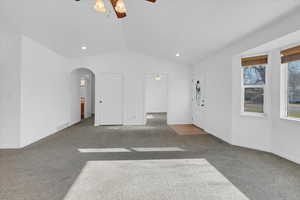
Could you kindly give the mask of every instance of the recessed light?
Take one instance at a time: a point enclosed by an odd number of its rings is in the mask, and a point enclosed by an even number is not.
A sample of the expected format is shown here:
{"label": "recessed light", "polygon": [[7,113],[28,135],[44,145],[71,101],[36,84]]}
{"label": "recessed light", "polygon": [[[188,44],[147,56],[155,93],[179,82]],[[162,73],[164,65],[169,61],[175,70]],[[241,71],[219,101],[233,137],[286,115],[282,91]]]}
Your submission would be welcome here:
{"label": "recessed light", "polygon": [[86,50],[88,48],[86,46],[82,46],[81,48],[82,50]]}
{"label": "recessed light", "polygon": [[176,57],[179,57],[180,55],[180,53],[176,53]]}

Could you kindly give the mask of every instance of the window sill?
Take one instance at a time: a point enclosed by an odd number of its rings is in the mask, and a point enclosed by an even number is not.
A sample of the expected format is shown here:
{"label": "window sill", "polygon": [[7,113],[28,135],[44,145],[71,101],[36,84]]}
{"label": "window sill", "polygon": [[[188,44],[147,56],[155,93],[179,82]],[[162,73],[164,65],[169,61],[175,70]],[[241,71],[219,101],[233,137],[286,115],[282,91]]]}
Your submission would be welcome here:
{"label": "window sill", "polygon": [[243,117],[252,117],[261,118],[265,118],[266,116],[266,114],[264,113],[256,113],[246,112],[242,112],[240,115]]}
{"label": "window sill", "polygon": [[280,117],[280,119],[285,120],[291,121],[295,121],[300,122],[300,118],[286,117]]}

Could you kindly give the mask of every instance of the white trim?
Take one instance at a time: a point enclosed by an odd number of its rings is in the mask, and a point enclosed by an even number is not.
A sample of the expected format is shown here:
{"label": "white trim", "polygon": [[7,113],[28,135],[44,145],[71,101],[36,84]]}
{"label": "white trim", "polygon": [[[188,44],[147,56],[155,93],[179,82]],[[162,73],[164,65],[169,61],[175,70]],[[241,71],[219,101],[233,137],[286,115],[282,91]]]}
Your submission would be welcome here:
{"label": "white trim", "polygon": [[284,153],[281,151],[276,150],[272,150],[272,153],[280,157],[291,161],[296,163],[300,164],[300,159],[299,159],[300,157],[298,155],[294,156],[296,155],[291,155],[288,153]]}
{"label": "white trim", "polygon": [[285,64],[281,64],[281,70],[280,68],[281,73],[280,91],[280,118],[282,119],[286,119],[288,118],[287,107],[287,92],[288,94],[287,87],[287,81],[288,75],[287,73],[288,69],[288,65],[286,62]]}
{"label": "white trim", "polygon": [[285,120],[291,121],[295,121],[300,122],[300,118],[290,117],[280,117],[280,119]]}
{"label": "white trim", "polygon": [[268,55],[269,53],[269,51],[263,51],[261,52],[260,52],[249,54],[246,52],[245,54],[241,53],[243,54],[240,54],[242,59],[244,58],[255,57],[259,56]]}
{"label": "white trim", "polygon": [[125,122],[121,125],[126,126],[140,126],[147,125],[143,122],[132,122],[128,121],[130,122]]}
{"label": "white trim", "polygon": [[285,64],[281,64],[281,72],[280,79],[281,77],[280,88],[280,119],[292,121],[296,121],[300,122],[300,118],[293,117],[289,117],[288,114],[288,77],[289,79],[288,72],[288,63],[283,63]]}
{"label": "white trim", "polygon": [[[194,124],[189,121],[169,121],[171,122],[167,122],[167,125],[181,125]],[[198,127],[200,126],[195,125]]]}
{"label": "white trim", "polygon": [[246,117],[253,117],[264,118],[268,116],[264,113],[252,112],[241,112],[240,115]]}

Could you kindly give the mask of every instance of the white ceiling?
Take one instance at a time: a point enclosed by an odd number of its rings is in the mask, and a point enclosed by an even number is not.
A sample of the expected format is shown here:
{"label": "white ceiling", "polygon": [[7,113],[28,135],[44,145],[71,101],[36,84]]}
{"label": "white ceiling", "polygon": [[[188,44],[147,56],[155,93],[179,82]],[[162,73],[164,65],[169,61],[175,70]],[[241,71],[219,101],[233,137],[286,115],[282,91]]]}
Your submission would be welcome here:
{"label": "white ceiling", "polygon": [[286,35],[282,37],[276,39],[261,45],[257,47],[246,51],[241,54],[243,56],[248,56],[262,54],[266,54],[271,51],[275,49],[284,49],[294,47],[300,45],[299,41],[300,37],[300,30]]}
{"label": "white ceiling", "polygon": [[[9,20],[20,26],[23,33],[28,36],[42,43],[48,47],[67,57],[75,57],[87,55],[94,55],[105,52],[131,50],[188,64],[194,63],[210,53],[214,52],[271,22],[300,6],[300,0],[184,0],[159,0],[154,4],[141,0],[124,0],[127,6],[128,17],[124,19],[116,19],[111,9],[105,14],[95,12],[92,8],[95,0],[82,0],[78,2],[71,0],[0,0],[3,12]],[[80,46],[88,46],[87,51],[83,52]],[[175,57],[176,52],[180,52],[181,57]],[[104,0],[109,8],[108,0]]]}

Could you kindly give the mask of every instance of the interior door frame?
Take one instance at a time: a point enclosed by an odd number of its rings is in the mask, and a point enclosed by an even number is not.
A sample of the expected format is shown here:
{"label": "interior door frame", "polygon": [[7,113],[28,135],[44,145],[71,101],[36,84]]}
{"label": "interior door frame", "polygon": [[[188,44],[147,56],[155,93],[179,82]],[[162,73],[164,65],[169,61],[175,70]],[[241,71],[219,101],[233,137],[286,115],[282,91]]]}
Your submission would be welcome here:
{"label": "interior door frame", "polygon": [[[95,101],[95,121],[94,126],[99,126],[118,125],[124,125],[124,74],[122,73],[107,72],[103,72],[98,75],[97,74],[97,79],[95,79]],[[121,105],[122,109],[121,110],[121,123],[119,124],[105,124],[101,122],[101,114],[100,116],[101,109],[101,105],[102,98],[100,88],[101,87],[100,85],[101,77],[104,75],[120,75],[121,79],[121,101],[122,102]],[[97,115],[97,119],[96,121],[96,117]],[[98,84],[98,88],[97,86]]]}
{"label": "interior door frame", "polygon": [[166,98],[167,102],[167,123],[168,125],[169,116],[168,118],[169,112],[169,74],[167,73],[156,73],[152,72],[154,73],[145,73],[143,79],[144,77],[144,92],[143,99],[144,107],[143,105],[144,121],[144,125],[146,125],[147,121],[146,104],[146,99],[147,101],[146,96],[147,88],[146,86],[147,82],[147,78],[149,75],[153,75],[153,76],[158,74],[161,75],[165,76],[167,80],[166,79],[167,85],[167,100]]}
{"label": "interior door frame", "polygon": [[[192,123],[196,126],[205,130],[206,128],[206,122],[205,117],[207,110],[207,98],[206,83],[207,85],[206,78],[206,74],[204,73],[196,73],[192,74],[192,95]],[[194,95],[195,89],[195,82],[198,80],[200,80],[201,86],[203,93],[201,94],[201,98],[203,98],[200,103],[200,108],[196,109],[199,111],[201,116],[199,117],[201,118],[199,122],[195,119],[194,118],[194,112],[198,112],[195,109],[196,100]],[[203,101],[204,99],[204,103]]]}

